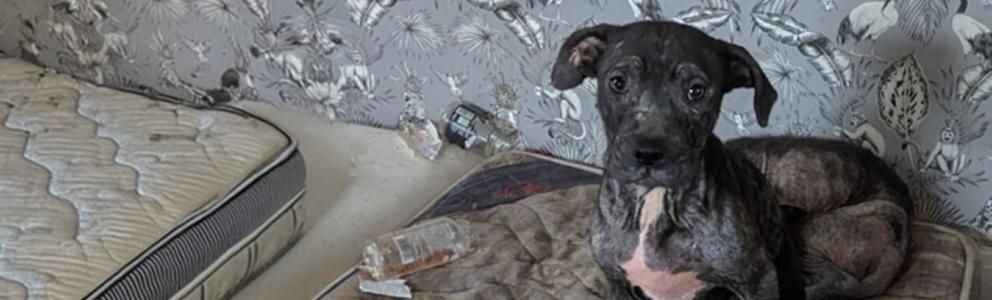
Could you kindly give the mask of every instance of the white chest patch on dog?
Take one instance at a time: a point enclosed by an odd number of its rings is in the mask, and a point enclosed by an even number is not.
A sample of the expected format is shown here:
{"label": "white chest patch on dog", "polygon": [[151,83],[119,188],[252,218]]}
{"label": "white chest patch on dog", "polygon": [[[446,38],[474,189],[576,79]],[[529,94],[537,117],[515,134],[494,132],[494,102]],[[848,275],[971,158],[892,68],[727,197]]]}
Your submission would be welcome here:
{"label": "white chest patch on dog", "polygon": [[655,188],[644,194],[639,217],[639,238],[638,243],[630,260],[624,262],[621,266],[625,271],[628,281],[634,286],[640,287],[648,297],[658,300],[662,299],[671,300],[693,299],[698,291],[703,288],[703,283],[697,278],[698,274],[694,272],[688,272],[674,273],[662,270],[653,270],[648,267],[645,260],[646,240],[649,229],[665,211],[665,188]]}

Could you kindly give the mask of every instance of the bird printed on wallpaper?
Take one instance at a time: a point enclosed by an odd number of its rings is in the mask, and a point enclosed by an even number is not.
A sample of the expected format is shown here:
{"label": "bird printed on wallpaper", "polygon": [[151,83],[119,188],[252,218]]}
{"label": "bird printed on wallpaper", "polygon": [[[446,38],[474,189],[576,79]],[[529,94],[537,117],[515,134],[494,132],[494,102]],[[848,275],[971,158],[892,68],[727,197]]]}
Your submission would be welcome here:
{"label": "bird printed on wallpaper", "polygon": [[956,13],[952,18],[952,28],[959,39],[962,47],[962,51],[964,55],[972,54],[973,50],[972,45],[974,39],[979,36],[990,32],[990,29],[983,23],[965,14],[967,9],[967,0],[961,0],[960,4]]}
{"label": "bird printed on wallpaper", "polygon": [[[582,105],[581,98],[572,90],[566,90],[562,91],[555,89],[550,89],[537,86],[535,90],[538,96],[552,103],[556,102],[559,103],[559,108],[560,114],[553,118],[535,121],[541,123],[545,123],[544,126],[549,127],[548,132],[549,136],[553,138],[564,136],[576,140],[580,140],[585,138],[587,133],[585,126],[582,122]],[[575,133],[570,132],[558,127],[564,127],[570,124],[578,124],[579,132]],[[555,124],[559,126],[551,126]]]}
{"label": "bird printed on wallpaper", "polygon": [[457,99],[463,99],[464,94],[461,87],[468,83],[469,79],[468,75],[464,72],[448,73],[443,72],[433,67],[431,68],[438,80],[447,86],[449,93]]}
{"label": "bird printed on wallpaper", "polygon": [[[898,23],[899,19],[899,14],[894,5],[889,1],[870,1],[861,4],[854,8],[847,16],[843,18],[838,29],[837,41],[842,44],[852,41],[857,42],[868,40],[874,42],[882,34]],[[872,52],[874,52],[874,46]]]}
{"label": "bird printed on wallpaper", "polygon": [[194,70],[191,74],[191,77],[195,78],[199,76],[203,69],[209,61],[208,62],[207,52],[209,52],[211,48],[210,42],[206,41],[202,41],[190,39],[182,39],[183,44],[193,55],[197,63]]}
{"label": "bird printed on wallpaper", "polygon": [[747,128],[751,126],[756,123],[756,119],[752,112],[740,112],[726,108],[727,107],[721,107],[721,116],[727,121],[732,123],[736,128],[738,136],[751,136],[751,131]]}

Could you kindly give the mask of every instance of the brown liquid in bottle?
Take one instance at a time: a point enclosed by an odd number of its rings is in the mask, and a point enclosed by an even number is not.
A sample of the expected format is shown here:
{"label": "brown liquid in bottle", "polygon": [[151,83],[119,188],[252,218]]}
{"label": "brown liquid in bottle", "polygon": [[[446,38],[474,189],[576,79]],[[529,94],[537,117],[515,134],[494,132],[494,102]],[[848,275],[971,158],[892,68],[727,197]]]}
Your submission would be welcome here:
{"label": "brown liquid in bottle", "polygon": [[394,278],[437,266],[454,260],[468,253],[469,244],[468,237],[465,231],[465,226],[447,218],[440,218],[422,223],[409,228],[396,231],[375,238],[365,249],[363,256],[363,269],[369,272],[374,279],[379,281]]}

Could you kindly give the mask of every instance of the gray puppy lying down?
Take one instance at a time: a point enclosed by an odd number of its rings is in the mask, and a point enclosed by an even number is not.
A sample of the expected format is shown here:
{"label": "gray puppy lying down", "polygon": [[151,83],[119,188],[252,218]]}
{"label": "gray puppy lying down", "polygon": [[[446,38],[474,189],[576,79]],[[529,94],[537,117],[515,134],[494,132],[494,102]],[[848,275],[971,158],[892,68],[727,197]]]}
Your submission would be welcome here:
{"label": "gray puppy lying down", "polygon": [[907,187],[890,167],[867,150],[845,142],[810,138],[780,137],[747,138],[723,143],[713,133],[724,93],[740,87],[754,88],[754,107],[759,124],[765,127],[777,94],[752,56],[742,47],[717,40],[692,27],[666,22],[639,22],[623,26],[600,25],[575,31],[562,45],[552,73],[553,86],[561,90],[573,88],[589,77],[598,80],[597,104],[609,141],[592,240],[594,258],[609,280],[610,299],[820,299],[861,298],[882,293],[895,278],[907,253],[912,206]]}

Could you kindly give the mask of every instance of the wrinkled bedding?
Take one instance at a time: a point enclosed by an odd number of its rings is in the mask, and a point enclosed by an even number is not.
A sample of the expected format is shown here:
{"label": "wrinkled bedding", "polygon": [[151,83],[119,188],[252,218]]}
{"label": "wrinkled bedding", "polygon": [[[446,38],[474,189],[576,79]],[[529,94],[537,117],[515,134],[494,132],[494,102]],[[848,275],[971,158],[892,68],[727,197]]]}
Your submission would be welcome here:
{"label": "wrinkled bedding", "polygon": [[0,299],[78,299],[85,296],[164,237],[177,226],[213,205],[243,180],[284,150],[291,141],[279,130],[259,120],[226,112],[196,110],[114,90],[92,86],[65,75],[56,74],[19,60],[0,59]]}
{"label": "wrinkled bedding", "polygon": [[[585,184],[535,195],[517,201],[482,210],[452,213],[449,217],[470,221],[475,251],[466,256],[447,265],[413,274],[406,278],[417,299],[600,299],[605,295],[606,282],[593,261],[587,241],[591,222],[594,216],[598,185]],[[969,238],[951,229],[927,223],[915,223],[912,229],[915,242],[905,271],[887,292],[876,299],[978,299],[978,264],[975,243]],[[389,299],[357,292],[357,285],[360,274],[356,273],[321,299]]]}

